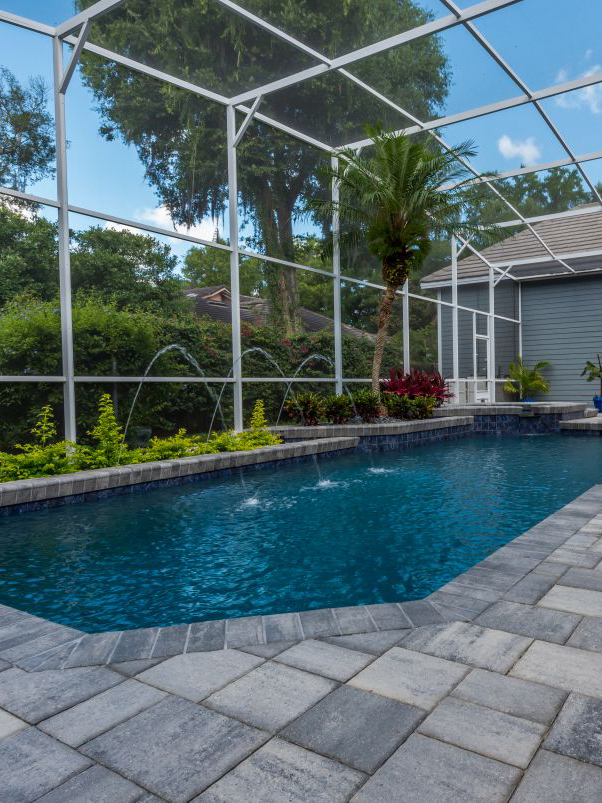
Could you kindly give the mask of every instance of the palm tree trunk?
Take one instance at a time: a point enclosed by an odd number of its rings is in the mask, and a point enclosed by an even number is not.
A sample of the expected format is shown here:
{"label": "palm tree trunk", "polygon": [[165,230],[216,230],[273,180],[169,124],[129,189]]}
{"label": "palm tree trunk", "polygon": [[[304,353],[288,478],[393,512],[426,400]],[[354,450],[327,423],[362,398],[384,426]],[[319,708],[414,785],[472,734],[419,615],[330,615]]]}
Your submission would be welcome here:
{"label": "palm tree trunk", "polygon": [[378,319],[378,325],[374,353],[372,371],[372,389],[374,393],[380,394],[380,374],[387,332],[392,310],[396,297],[396,287],[388,283],[380,303]]}

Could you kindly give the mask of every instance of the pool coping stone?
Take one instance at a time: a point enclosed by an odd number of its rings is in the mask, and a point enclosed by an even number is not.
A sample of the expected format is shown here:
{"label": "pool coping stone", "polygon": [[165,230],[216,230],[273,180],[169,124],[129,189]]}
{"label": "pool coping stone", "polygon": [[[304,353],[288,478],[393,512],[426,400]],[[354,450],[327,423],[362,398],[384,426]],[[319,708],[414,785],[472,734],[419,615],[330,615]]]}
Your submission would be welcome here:
{"label": "pool coping stone", "polygon": [[[512,603],[513,588],[523,586],[526,578],[531,578],[543,599],[547,583],[535,582],[550,571],[564,573],[568,567],[559,566],[555,555],[579,529],[589,523],[602,507],[602,484],[593,486],[574,500],[422,599],[398,603],[390,602],[196,622],[176,625],[94,633],[80,632],[73,638],[73,629],[0,604],[0,625],[5,618],[16,617],[15,632],[22,631],[21,644],[39,636],[39,625],[47,624],[57,641],[34,655],[25,650],[25,657],[10,662],[27,672],[90,666],[111,665],[120,661],[159,661],[179,654],[259,647],[280,642],[292,643],[309,639],[322,639],[399,630],[406,635],[417,628],[438,628],[452,622],[488,621],[487,610],[496,611],[506,600],[520,610],[529,606]],[[513,629],[513,621],[496,618],[494,628],[519,635],[525,634],[522,622]],[[602,562],[602,551],[573,547],[577,557],[582,553],[597,554]],[[11,638],[9,647],[0,647],[0,661],[6,661],[5,653],[13,648],[15,641]],[[537,607],[535,599],[530,605],[554,616],[552,609]],[[575,629],[583,617],[576,615],[571,620]]]}

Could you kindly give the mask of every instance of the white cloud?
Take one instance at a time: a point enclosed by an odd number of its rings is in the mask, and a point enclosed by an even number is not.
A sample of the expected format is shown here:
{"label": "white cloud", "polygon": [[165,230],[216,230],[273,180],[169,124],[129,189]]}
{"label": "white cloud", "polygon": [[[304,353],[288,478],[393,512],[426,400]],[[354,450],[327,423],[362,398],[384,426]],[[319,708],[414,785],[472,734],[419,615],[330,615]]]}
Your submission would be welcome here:
{"label": "white cloud", "polygon": [[178,225],[174,226],[168,211],[164,205],[156,208],[145,208],[136,212],[136,217],[145,223],[166,229],[172,229],[181,234],[185,234],[210,241],[213,240],[215,229],[215,222],[209,219],[203,220],[198,224],[189,228],[182,225]]}
{"label": "white cloud", "polygon": [[[181,225],[174,226],[166,206],[161,206],[156,208],[149,207],[136,210],[134,214],[134,218],[144,223],[168,230],[173,230],[179,233],[188,235],[202,239],[212,241],[214,237],[216,225],[214,221],[207,219],[189,229],[185,226]],[[106,222],[105,227],[111,229],[118,231],[127,231],[136,234],[144,234],[146,231],[130,226],[113,222]]]}
{"label": "white cloud", "polygon": [[567,81],[568,79],[568,71],[564,68],[560,68],[557,74],[555,82],[558,83],[563,83]]}
{"label": "white cloud", "polygon": [[533,137],[529,137],[524,140],[514,140],[505,133],[498,140],[497,144],[499,152],[504,158],[509,159],[519,156],[522,164],[529,166],[535,164],[541,156],[541,152],[538,146],[536,145]]}
{"label": "white cloud", "polygon": [[584,59],[586,60],[590,60],[593,56],[593,49],[589,48],[585,51],[584,55]]}
{"label": "white cloud", "polygon": [[104,226],[105,229],[109,229],[121,232],[122,231],[130,232],[134,234],[144,234],[144,232],[140,229],[121,224],[115,222],[107,221]]}
{"label": "white cloud", "polygon": [[[587,108],[593,114],[602,114],[602,84],[598,83],[575,90],[556,97],[556,104],[561,107],[567,109],[574,109]],[[599,64],[595,64],[578,77],[585,78],[602,71],[602,66]],[[566,71],[562,70],[558,73],[557,82],[561,82],[566,81],[568,77]]]}

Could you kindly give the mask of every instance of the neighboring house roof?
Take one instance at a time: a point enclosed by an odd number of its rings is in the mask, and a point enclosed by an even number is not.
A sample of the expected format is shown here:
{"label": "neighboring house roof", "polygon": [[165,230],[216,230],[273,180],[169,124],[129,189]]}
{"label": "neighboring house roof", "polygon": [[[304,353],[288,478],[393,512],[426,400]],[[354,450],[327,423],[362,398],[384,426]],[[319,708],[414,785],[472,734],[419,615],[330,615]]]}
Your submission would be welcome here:
{"label": "neighboring house roof", "polygon": [[[602,211],[596,203],[575,208],[570,216],[543,221],[533,224],[533,228],[556,256],[564,261],[577,272],[595,269],[602,270],[602,253],[594,254],[590,252],[602,252]],[[515,278],[522,279],[534,278],[545,274],[573,276],[557,261],[552,260],[549,253],[535,235],[526,227],[519,232],[491,246],[481,249],[480,253],[492,264],[504,269],[513,264],[510,272]],[[458,279],[464,281],[477,281],[488,276],[488,265],[470,251],[469,255],[458,261]],[[421,285],[426,287],[451,283],[451,264],[422,278]]]}
{"label": "neighboring house roof", "polygon": [[[231,297],[229,289],[222,285],[209,287],[187,289],[185,293],[186,297],[193,299],[196,313],[200,316],[206,316],[227,323],[231,323]],[[270,301],[257,296],[240,295],[240,311],[241,321],[256,326],[266,325],[269,319]],[[299,312],[302,323],[307,332],[317,332],[326,329],[333,329],[333,319],[305,308],[300,308]],[[372,335],[354,327],[342,325],[342,332],[352,336],[372,339]]]}

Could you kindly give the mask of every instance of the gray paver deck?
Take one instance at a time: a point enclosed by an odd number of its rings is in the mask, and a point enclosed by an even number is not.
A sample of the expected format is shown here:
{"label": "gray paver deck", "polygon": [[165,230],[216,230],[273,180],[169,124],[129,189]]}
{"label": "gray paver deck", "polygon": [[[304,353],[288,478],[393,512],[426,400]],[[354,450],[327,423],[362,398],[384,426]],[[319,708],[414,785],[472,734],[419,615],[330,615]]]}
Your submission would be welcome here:
{"label": "gray paver deck", "polygon": [[552,722],[566,698],[567,692],[536,683],[475,668],[452,692],[452,696],[471,702],[490,707],[502,712],[548,725]]}
{"label": "gray paver deck", "polygon": [[11,803],[34,800],[88,767],[92,762],[83,755],[56,741],[34,728],[28,728],[19,731],[0,741],[0,766],[2,770],[1,794],[4,800]]}
{"label": "gray paver deck", "polygon": [[365,776],[334,761],[278,739],[274,739],[251,756],[202,795],[195,799],[201,803],[230,803],[234,800],[255,800],[264,803],[279,803],[283,801],[290,803],[344,803],[363,781]]}
{"label": "gray paver deck", "polygon": [[255,669],[209,697],[205,703],[218,711],[260,728],[273,732],[277,731],[315,704],[333,689],[336,685],[333,681],[281,664],[270,662]]}
{"label": "gray paver deck", "polygon": [[364,772],[374,772],[416,727],[424,716],[424,711],[382,696],[344,685],[332,692],[285,729],[281,734],[286,738],[302,746],[333,758]]}
{"label": "gray paver deck", "polygon": [[602,700],[572,693],[568,698],[556,720],[545,742],[546,748],[602,767]]}
{"label": "gray paver deck", "polygon": [[144,790],[121,776],[109,770],[98,765],[94,765],[38,799],[42,803],[91,803],[136,803],[141,800],[146,794]]}
{"label": "gray paver deck", "polygon": [[404,800],[420,803],[449,803],[456,800],[465,803],[505,803],[520,777],[520,770],[505,764],[415,733],[375,774],[353,799],[353,803],[387,803]]}
{"label": "gray paver deck", "polygon": [[197,653],[175,656],[143,672],[137,676],[139,680],[196,702],[201,700],[262,663],[262,658],[236,650]]}
{"label": "gray paver deck", "polygon": [[300,643],[277,655],[274,660],[282,663],[339,681],[345,681],[357,673],[373,660],[373,656],[356,650],[351,650],[325,642],[314,640],[309,640]]}
{"label": "gray paver deck", "polygon": [[350,685],[425,709],[430,709],[448,694],[469,670],[465,666],[421,653],[394,647],[357,675],[350,681]]}
{"label": "gray paver deck", "polygon": [[0,799],[11,801],[138,803],[199,800],[205,803],[315,803],[401,801],[412,803],[591,803],[602,799],[602,486],[595,487],[426,599],[402,604],[388,603],[110,633],[85,635],[0,604]]}
{"label": "gray paver deck", "polygon": [[84,745],[81,749],[83,753],[161,797],[175,801],[185,801],[199,793],[255,750],[268,738],[267,734],[178,697],[169,696],[159,703]]}
{"label": "gray paver deck", "polygon": [[419,732],[424,734],[472,751],[522,768],[526,768],[537,749],[546,730],[545,726],[469,702],[454,699],[451,695],[440,704],[436,708],[419,727]]}

